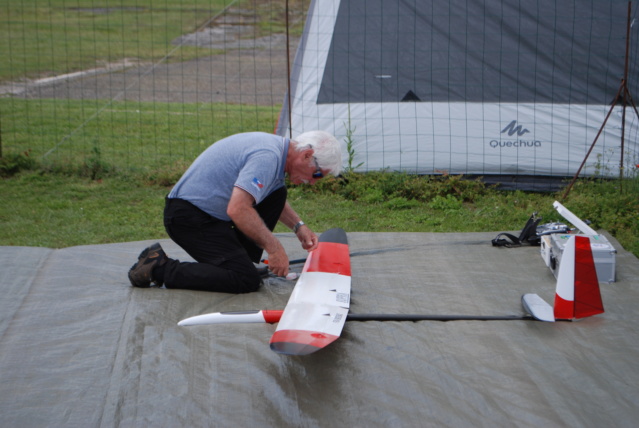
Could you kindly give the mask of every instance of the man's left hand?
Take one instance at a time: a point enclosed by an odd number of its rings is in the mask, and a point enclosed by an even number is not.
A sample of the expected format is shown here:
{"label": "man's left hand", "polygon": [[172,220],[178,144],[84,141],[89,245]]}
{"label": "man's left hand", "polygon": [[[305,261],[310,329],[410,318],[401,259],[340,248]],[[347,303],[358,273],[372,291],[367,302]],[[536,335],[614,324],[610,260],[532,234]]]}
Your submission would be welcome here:
{"label": "man's left hand", "polygon": [[308,226],[304,225],[298,231],[296,235],[301,243],[303,248],[308,251],[312,251],[317,248],[318,242],[318,237]]}

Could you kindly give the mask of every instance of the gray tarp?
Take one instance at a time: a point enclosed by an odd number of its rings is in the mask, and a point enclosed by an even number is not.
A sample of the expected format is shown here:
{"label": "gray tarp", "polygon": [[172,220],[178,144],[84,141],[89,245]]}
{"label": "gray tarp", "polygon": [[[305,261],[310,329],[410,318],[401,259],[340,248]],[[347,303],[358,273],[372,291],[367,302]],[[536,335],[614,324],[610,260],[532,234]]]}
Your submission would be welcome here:
{"label": "gray tarp", "polygon": [[[267,346],[275,325],[256,324],[179,327],[175,323],[188,316],[217,311],[284,308],[294,284],[272,277],[258,293],[237,295],[156,289],[131,289],[125,273],[148,242],[85,246],[54,250],[40,248],[0,247],[2,301],[0,311],[0,427],[177,426],[451,426],[629,426],[635,426],[639,417],[639,261],[611,239],[617,249],[617,283],[601,285],[606,313],[577,322],[545,323],[533,321],[347,322],[341,340],[310,356],[294,357],[275,354]],[[523,315],[519,296],[532,291],[552,303],[555,279],[534,247],[507,249],[490,247],[495,233],[449,234],[379,233],[350,233],[353,279],[351,313],[416,313],[476,315]],[[304,256],[294,236],[283,233],[280,237],[292,258]],[[185,253],[169,241],[161,241],[170,256],[186,259]]]}

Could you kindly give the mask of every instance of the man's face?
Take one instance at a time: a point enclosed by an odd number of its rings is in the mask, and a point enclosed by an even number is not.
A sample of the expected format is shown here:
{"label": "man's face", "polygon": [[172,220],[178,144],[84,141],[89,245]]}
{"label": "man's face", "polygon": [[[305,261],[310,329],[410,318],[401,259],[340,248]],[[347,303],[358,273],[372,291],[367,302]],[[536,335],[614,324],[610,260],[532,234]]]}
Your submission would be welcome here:
{"label": "man's face", "polygon": [[330,171],[325,169],[321,169],[318,164],[317,161],[313,155],[313,150],[305,151],[298,162],[295,163],[289,176],[289,180],[294,184],[300,184],[304,183],[313,185],[318,180],[327,175]]}

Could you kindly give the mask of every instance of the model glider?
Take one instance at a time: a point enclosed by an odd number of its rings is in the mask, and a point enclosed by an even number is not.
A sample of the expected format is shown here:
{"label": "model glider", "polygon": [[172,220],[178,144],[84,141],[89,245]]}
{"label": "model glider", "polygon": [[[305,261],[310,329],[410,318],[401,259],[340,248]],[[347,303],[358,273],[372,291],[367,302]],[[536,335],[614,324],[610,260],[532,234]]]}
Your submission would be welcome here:
{"label": "model glider", "polygon": [[583,318],[604,312],[589,237],[578,235],[572,236],[565,247],[559,268],[554,309],[535,293],[522,295],[522,305],[529,316],[503,315],[499,316],[446,315],[380,314],[349,314],[351,279],[350,258],[346,233],[340,228],[327,231],[320,236],[318,248],[309,254],[301,274],[284,310],[261,310],[209,313],[188,318],[178,322],[180,326],[204,325],[224,323],[279,323],[270,341],[270,347],[275,352],[291,355],[307,355],[325,347],[339,338],[345,321],[392,321],[517,320],[534,320],[550,322]]}
{"label": "model glider", "polygon": [[335,228],[322,233],[319,239],[318,247],[309,254],[301,274],[285,308],[275,332],[270,341],[270,347],[274,352],[291,355],[306,355],[323,348],[338,339],[344,326],[350,305],[351,273],[349,250],[346,233],[343,229]]}
{"label": "model glider", "polygon": [[559,320],[568,320],[584,318],[604,312],[597,274],[590,244],[590,240],[588,236],[575,235],[569,238],[564,250],[558,272],[554,306],[552,307],[536,294],[526,294],[522,296],[522,304],[525,310],[538,320],[552,322]]}

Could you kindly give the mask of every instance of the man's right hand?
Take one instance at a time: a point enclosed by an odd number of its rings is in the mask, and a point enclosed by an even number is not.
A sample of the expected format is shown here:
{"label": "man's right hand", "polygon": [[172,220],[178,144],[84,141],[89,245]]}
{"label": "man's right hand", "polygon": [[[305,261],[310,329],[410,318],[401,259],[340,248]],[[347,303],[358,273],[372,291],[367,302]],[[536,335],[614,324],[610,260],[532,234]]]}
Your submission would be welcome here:
{"label": "man's right hand", "polygon": [[227,209],[227,213],[235,225],[243,233],[252,240],[260,247],[266,251],[269,257],[269,268],[276,276],[287,276],[289,268],[289,260],[283,246],[275,236],[266,226],[253,206],[255,200],[249,193],[235,186]]}
{"label": "man's right hand", "polygon": [[283,248],[268,255],[268,265],[270,270],[277,276],[284,277],[288,274],[289,270],[289,260],[287,255]]}

